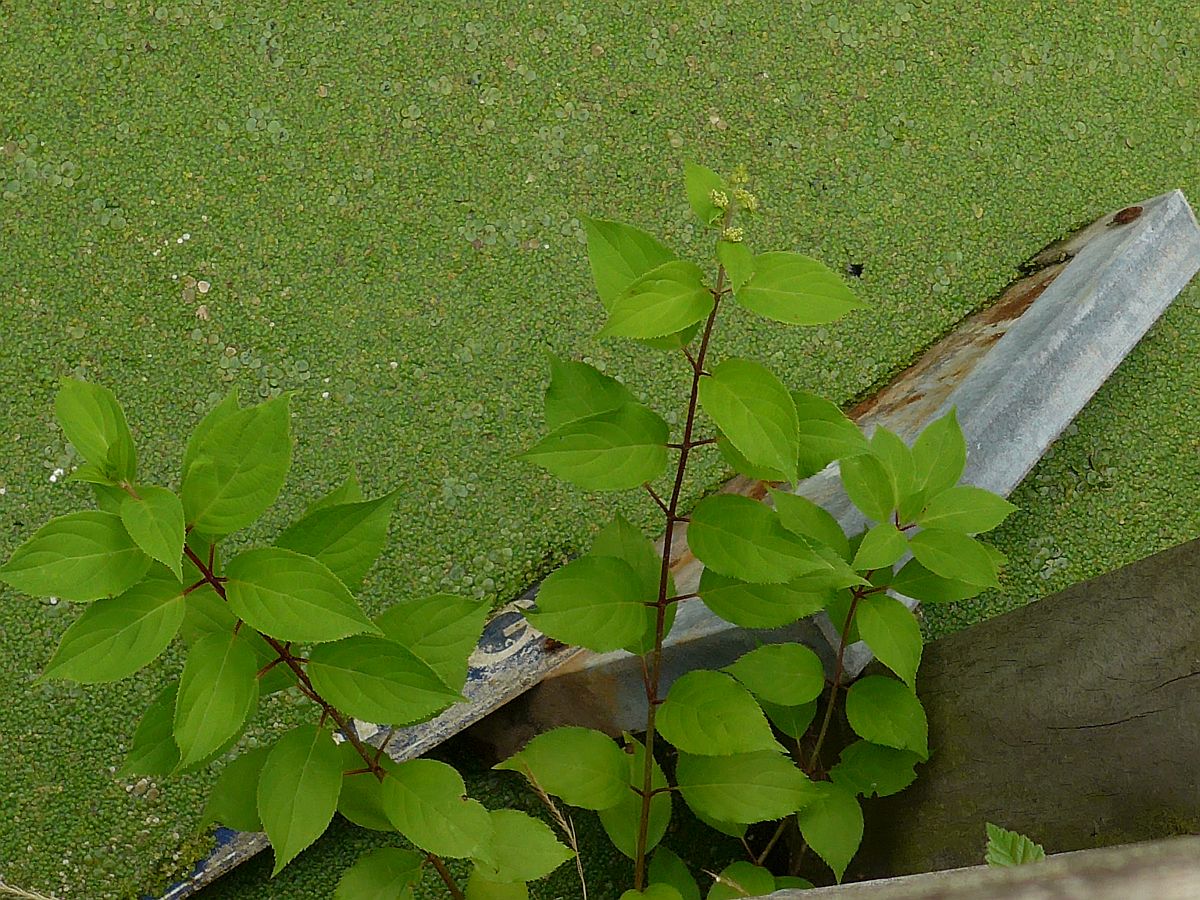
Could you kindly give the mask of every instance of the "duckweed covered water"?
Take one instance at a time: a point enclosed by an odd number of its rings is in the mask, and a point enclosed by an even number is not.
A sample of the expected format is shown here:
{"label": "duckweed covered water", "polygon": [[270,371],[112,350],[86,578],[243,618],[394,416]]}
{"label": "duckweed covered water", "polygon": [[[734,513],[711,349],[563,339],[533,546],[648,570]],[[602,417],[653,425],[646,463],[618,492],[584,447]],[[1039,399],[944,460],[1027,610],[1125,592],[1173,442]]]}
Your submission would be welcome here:
{"label": "duckweed covered water", "polygon": [[[369,612],[440,589],[507,601],[579,548],[617,509],[651,532],[659,526],[653,505],[635,494],[588,496],[510,458],[541,434],[542,347],[604,367],[678,423],[686,372],[619,342],[594,343],[602,311],[592,289],[579,213],[636,223],[700,262],[712,252],[681,191],[685,158],[725,171],[747,162],[764,214],[747,231],[754,250],[795,249],[862,274],[851,283],[871,307],[825,329],[788,329],[731,311],[723,317],[714,352],[760,358],[791,384],[847,402],[898,370],[1006,284],[1022,261],[1079,222],[1176,186],[1200,198],[1195,161],[1200,24],[1184,5],[1149,0],[1136,6],[919,2],[741,3],[724,7],[603,1],[574,12],[532,5],[236,4],[214,0],[91,0],[70,5],[12,4],[2,12],[0,118],[0,384],[5,426],[0,432],[0,553],[5,557],[43,521],[87,504],[87,489],[62,480],[76,460],[51,417],[57,378],[73,373],[114,387],[134,428],[146,479],[173,485],[188,430],[233,385],[247,402],[294,389],[295,466],[278,506],[239,543],[265,542],[355,463],[369,496],[403,485],[389,547],[362,594]],[[174,648],[146,671],[110,686],[30,685],[78,610],[5,591],[0,598],[0,805],[0,878],[57,897],[123,898],[162,887],[204,855],[209,838],[192,834],[214,772],[143,786],[114,777],[142,708],[183,659]],[[1012,498],[1022,508],[994,537],[1011,561],[1003,592],[926,613],[929,631],[940,634],[1199,534],[1196,389],[1199,292],[1191,286]],[[340,828],[272,881],[259,861],[229,881],[238,896],[325,897],[338,870],[378,837]],[[286,695],[263,703],[245,747],[310,717]],[[715,454],[699,459],[686,493],[693,500],[725,476]],[[488,805],[502,805],[506,788],[481,775],[474,783]],[[539,896],[573,895],[565,868]],[[609,859],[595,877],[619,884],[626,867]]]}

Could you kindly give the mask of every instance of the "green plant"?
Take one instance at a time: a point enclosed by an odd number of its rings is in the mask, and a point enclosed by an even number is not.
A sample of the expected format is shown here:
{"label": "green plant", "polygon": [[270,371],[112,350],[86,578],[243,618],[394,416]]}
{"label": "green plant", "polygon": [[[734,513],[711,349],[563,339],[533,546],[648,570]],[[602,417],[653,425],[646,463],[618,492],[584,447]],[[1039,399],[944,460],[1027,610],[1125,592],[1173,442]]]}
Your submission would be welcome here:
{"label": "green plant", "polygon": [[999,827],[989,822],[986,826],[987,840],[985,855],[986,865],[993,867],[1009,867],[1044,860],[1046,855],[1043,847],[1022,834]]}
{"label": "green plant", "polygon": [[[121,775],[167,775],[195,770],[223,757],[239,740],[263,695],[295,689],[321,710],[317,723],[301,725],[227,763],[214,786],[201,819],[245,831],[265,831],[275,852],[274,876],[327,829],[335,811],[362,827],[400,833],[423,852],[388,847],[365,854],[344,874],[334,896],[348,900],[368,895],[410,897],[424,865],[432,865],[454,898],[526,897],[525,882],[541,877],[572,856],[543,822],[515,810],[488,810],[466,795],[463,780],[451,766],[422,758],[398,763],[383,754],[389,737],[375,749],[361,742],[348,718],[398,725],[426,721],[461,698],[469,655],[478,641],[488,610],[475,601],[443,594],[392,607],[370,620],[352,596],[384,546],[396,491],[367,501],[353,472],[342,485],[316,501],[268,547],[244,550],[225,563],[219,542],[253,523],[274,502],[285,480],[292,452],[287,395],[243,409],[232,392],[201,421],[186,444],[179,493],[139,479],[133,438],[117,399],[107,388],[65,378],[55,400],[58,423],[85,461],[70,478],[92,483],[98,508],[55,517],[18,548],[0,570],[0,579],[22,592],[89,604],[67,631],[40,678],[96,683],[122,679],[153,661],[179,636],[189,650],[180,676],[158,694],[138,724]],[[474,861],[466,889],[458,887],[443,857]]]}
{"label": "green plant", "polygon": [[[790,390],[760,363],[736,357],[710,364],[710,341],[722,302],[730,295],[740,308],[786,324],[815,325],[834,321],[861,305],[833,271],[796,252],[751,253],[733,220],[736,208],[753,213],[758,206],[742,166],[728,179],[690,162],[685,169],[686,194],[703,225],[717,229],[717,277],[711,287],[701,270],[637,227],[585,217],[589,261],[607,319],[597,337],[625,337],[682,356],[692,375],[683,434],[673,439],[667,422],[620,382],[590,366],[549,356],[550,380],[545,397],[547,435],[521,455],[575,486],[591,490],[643,489],[665,515],[664,553],[620,515],[599,532],[588,552],[547,577],[529,621],[551,638],[600,652],[622,649],[643,656],[647,705],[645,744],[625,734],[623,751],[601,732],[566,726],[538,736],[498,767],[522,772],[568,804],[596,810],[615,845],[634,861],[632,897],[698,898],[694,877],[669,850],[647,856],[665,835],[677,792],[700,819],[742,840],[750,858],[718,873],[709,898],[732,897],[808,881],[774,875],[762,866],[791,821],[840,881],[862,838],[863,820],[858,797],[898,793],[915,779],[914,764],[928,758],[926,717],[914,689],[923,641],[916,617],[887,590],[932,603],[965,599],[996,583],[1002,556],[973,536],[997,526],[1015,507],[988,491],[960,484],[967,452],[954,410],[929,425],[911,446],[883,427],[868,439],[834,404],[805,391]],[[834,672],[822,713],[817,703],[827,687],[824,666],[812,650],[796,642],[761,646],[720,671],[689,671],[661,695],[662,649],[678,604],[699,597],[720,617],[745,628],[776,628],[826,609],[841,633]],[[837,460],[846,494],[874,525],[850,539],[829,512],[797,494],[771,489],[773,507],[729,492],[708,496],[684,516],[679,498],[691,452],[714,447],[732,469],[758,480],[794,484]],[[862,638],[899,679],[869,675],[845,689],[845,714],[858,737],[832,765],[825,752],[848,645]],[[696,593],[676,593],[669,565],[678,524],[686,522],[689,548],[705,567]],[[776,820],[780,823],[756,851],[746,836],[748,825]],[[656,759],[663,739],[677,750],[673,785]],[[671,451],[678,452],[669,495],[662,497],[651,483],[665,474]],[[712,429],[699,438],[702,417]],[[909,551],[915,558],[892,571]]]}

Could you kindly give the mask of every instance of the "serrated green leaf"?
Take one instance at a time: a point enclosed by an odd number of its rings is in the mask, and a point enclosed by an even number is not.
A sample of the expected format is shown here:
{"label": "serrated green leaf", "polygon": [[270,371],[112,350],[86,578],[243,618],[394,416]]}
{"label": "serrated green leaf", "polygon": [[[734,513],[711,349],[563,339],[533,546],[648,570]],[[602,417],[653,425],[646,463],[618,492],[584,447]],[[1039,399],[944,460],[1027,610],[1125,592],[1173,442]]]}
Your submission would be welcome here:
{"label": "serrated green leaf", "polygon": [[239,411],[238,393],[236,387],[230,389],[229,393],[203,417],[188,439],[185,449],[181,475],[181,482],[185,480],[189,469],[196,459],[201,447],[211,435],[219,429],[230,415]]}
{"label": "serrated green leaf", "polygon": [[899,570],[891,581],[890,588],[899,594],[928,603],[952,602],[973,597],[985,589],[981,586],[946,578],[933,574],[916,559],[911,559]]}
{"label": "serrated green leaf", "polygon": [[817,260],[790,251],[772,251],[754,256],[755,279],[734,296],[740,305],[767,318],[788,324],[815,325],[833,322],[852,310],[863,306],[838,275]]}
{"label": "serrated green leaf", "polygon": [[585,555],[574,560],[552,573],[542,582],[537,595],[538,611],[525,613],[526,619],[541,632],[564,643],[586,647],[596,652],[607,652],[641,639],[646,629],[648,609],[643,603],[657,599],[657,589],[651,597],[645,594],[645,586],[637,573],[623,560],[614,557]]}
{"label": "serrated green leaf", "polygon": [[726,577],[706,567],[702,572],[697,591],[707,607],[722,619],[744,628],[773,628],[782,627],[822,610],[833,596],[832,591],[808,589],[808,576],[801,576],[791,582],[779,584],[757,584]]}
{"label": "serrated green leaf", "polygon": [[727,866],[719,873],[705,900],[742,900],[742,898],[762,896],[774,892],[776,884],[774,875],[767,869],[746,861],[737,861]]}
{"label": "serrated green leaf", "polygon": [[686,802],[697,814],[725,822],[746,824],[777,819],[797,811],[815,796],[810,780],[798,769],[790,758],[776,751],[762,750],[750,753],[724,756],[696,755],[680,752],[676,772],[677,785]]}
{"label": "serrated green leaf", "polygon": [[704,273],[694,263],[684,260],[674,260],[662,264],[637,278],[613,301],[608,319],[596,337],[661,338],[703,321],[713,309],[714,299],[712,292],[704,283]]}
{"label": "serrated green leaf", "polygon": [[665,847],[659,847],[651,858],[648,868],[648,877],[651,884],[658,884],[672,887],[679,893],[681,900],[700,900],[699,888],[695,879],[682,860],[672,851]]}
{"label": "serrated green leaf", "polygon": [[276,499],[290,466],[292,445],[289,426],[288,393],[258,405],[227,413],[196,443],[194,458],[186,470],[180,491],[187,522],[203,534],[217,536],[228,535],[254,522]]}
{"label": "serrated green leaf", "polygon": [[129,535],[146,554],[167,566],[178,580],[182,581],[182,558],[185,535],[185,527],[182,503],[172,491],[156,486],[140,485],[135,487],[138,497],[126,494],[120,509],[120,517]]}
{"label": "serrated green leaf", "polygon": [[874,454],[867,453],[842,459],[839,465],[842,484],[849,498],[867,518],[877,522],[887,522],[891,517],[897,502],[893,481],[882,463]]}
{"label": "serrated green leaf", "polygon": [[897,501],[909,495],[915,488],[915,467],[911,450],[897,434],[882,426],[876,426],[869,443],[872,452],[884,466],[892,483]]}
{"label": "serrated green leaf", "polygon": [[909,538],[909,545],[914,557],[924,566],[935,574],[946,578],[986,587],[999,587],[995,562],[979,541],[960,532],[928,527]]}
{"label": "serrated green leaf", "polygon": [[739,495],[723,493],[702,499],[691,513],[687,537],[690,550],[705,565],[724,575],[753,583],[784,583],[802,575],[828,568],[828,564],[813,551],[803,538],[784,528],[777,513],[760,502]]}
{"label": "serrated green leaf", "polygon": [[848,539],[835,518],[826,510],[806,497],[786,491],[768,490],[769,494],[779,515],[781,524],[788,530],[820,542],[834,551],[848,564],[851,559]]}
{"label": "serrated green leaf", "polygon": [[710,196],[712,191],[726,192],[727,188],[724,180],[719,174],[708,168],[685,160],[684,168],[685,188],[689,203],[694,213],[704,226],[711,226],[724,216],[724,210],[713,203]]}
{"label": "serrated green leaf", "polygon": [[830,770],[830,778],[848,790],[866,797],[884,797],[900,792],[911,784],[917,777],[913,767],[921,758],[911,751],[895,749],[859,739],[841,751],[839,762]]}
{"label": "serrated green leaf", "polygon": [[[367,764],[349,740],[338,744],[343,775],[341,788],[338,799],[337,811],[354,824],[373,830],[393,832],[395,828],[388,817],[384,805],[381,780],[372,772],[357,772]],[[378,757],[377,764],[390,774],[398,764],[384,753]]]}
{"label": "serrated green leaf", "polygon": [[461,696],[446,685],[432,668],[405,647],[391,640],[370,636],[353,636],[332,642],[317,645],[308,654],[307,672],[317,693],[337,708],[364,721],[392,725],[405,725],[426,720],[459,700]]}
{"label": "serrated green leaf", "polygon": [[930,499],[916,521],[924,528],[937,528],[971,534],[989,531],[1003,522],[1017,507],[1003,498],[988,490],[968,485],[957,485],[946,489]]}
{"label": "serrated green leaf", "polygon": [[819,697],[825,686],[825,668],[819,657],[809,647],[796,643],[766,644],[743,655],[738,660],[723,669],[737,679],[759,699],[782,706],[799,706]]}
{"label": "serrated green leaf", "polygon": [[734,447],[750,462],[781,471],[792,481],[796,481],[799,449],[798,422],[795,405],[786,387],[765,367],[747,359],[730,358],[715,367],[709,376],[701,377],[698,387],[699,404]]}
{"label": "serrated green leaf", "polygon": [[258,812],[256,794],[260,774],[272,747],[259,747],[243,752],[224,767],[209,793],[198,827],[202,828],[211,823],[219,823],[225,827],[245,832],[258,832],[264,829]]}
{"label": "serrated green leaf", "polygon": [[[635,859],[642,804],[641,795],[630,789],[617,805],[598,811],[598,816],[605,831],[616,848],[629,859]],[[664,791],[651,797],[647,832],[646,853],[656,847],[666,832],[672,813],[672,806],[670,794]],[[643,744],[626,732],[627,783],[641,792],[644,781],[645,751]],[[669,784],[656,759],[652,765],[652,790],[665,789]]]}
{"label": "serrated green leaf", "polygon": [[914,465],[914,489],[925,489],[927,497],[932,497],[959,482],[965,468],[967,451],[965,441],[957,420],[955,407],[951,407],[948,413],[926,426],[914,442],[912,449]]}
{"label": "serrated green leaf", "polygon": [[[229,609],[228,605],[207,586],[187,595],[184,618],[178,633],[190,647],[203,636],[213,633],[231,633],[237,621],[237,617]],[[259,679],[260,696],[265,696],[296,684],[296,676],[291,668],[283,664],[273,666],[266,674]],[[250,629],[243,629],[240,633],[250,644],[256,656],[256,664],[259,669],[272,662],[279,656],[260,634]]]}
{"label": "serrated green leaf", "polygon": [[157,658],[173,639],[183,621],[185,611],[182,585],[160,568],[160,574],[154,574],[116,597],[97,600],[65,632],[54,655],[37,682],[52,678],[69,679],[82,683],[98,683],[115,681],[130,675]]}
{"label": "serrated green leaf", "polygon": [[861,639],[857,624],[857,617],[851,620],[849,631],[846,631],[846,622],[852,602],[852,595],[850,591],[837,591],[826,607],[826,611],[837,634],[846,634],[846,640],[847,644],[857,643]]}
{"label": "serrated green leaf", "polygon": [[710,670],[696,670],[684,674],[671,685],[666,699],[659,708],[656,719],[658,731],[679,750],[694,754],[719,756],[780,748],[761,709],[748,690],[728,675]]}
{"label": "serrated green leaf", "polygon": [[150,568],[151,560],[131,538],[117,515],[99,511],[82,511],[53,518],[17,549],[0,569],[0,579],[19,591],[34,596],[52,595],[71,601],[88,601],[119,594],[140,580]]}
{"label": "serrated green leaf", "polygon": [[442,856],[456,858],[487,856],[492,843],[493,827],[488,811],[477,801],[467,798],[465,784],[457,771],[447,764],[431,759],[417,759],[399,763],[383,780],[383,796],[386,812],[398,831],[422,850]]}
{"label": "serrated green leaf", "polygon": [[559,842],[548,824],[517,810],[503,809],[490,811],[493,834],[490,850],[491,860],[474,860],[482,873],[490,880],[504,883],[533,881],[549,874],[564,862],[574,857],[574,852]]}
{"label": "serrated green leaf", "polygon": [[619,490],[635,487],[658,478],[666,467],[669,427],[660,416],[640,404],[626,403],[612,410],[572,421],[550,433],[519,457],[541,466],[565,481],[588,490]]}
{"label": "serrated green leaf", "polygon": [[330,731],[314,724],[297,726],[284,734],[270,750],[260,774],[256,793],[258,814],[273,848],[275,859],[272,877],[325,832],[335,812],[342,781],[341,758]]}
{"label": "serrated green leaf", "polygon": [[920,627],[913,613],[900,601],[882,594],[872,594],[861,598],[857,607],[856,620],[861,638],[866,642],[876,657],[915,691],[915,679],[922,653],[922,637]]}
{"label": "serrated green leaf", "polygon": [[[65,480],[69,483],[79,482],[111,487],[117,483],[117,479],[99,466],[89,463],[84,463],[72,472]],[[118,488],[121,498],[128,496],[124,491]]]}
{"label": "serrated green leaf", "polygon": [[339,486],[306,507],[305,516],[309,516],[319,510],[325,509],[342,504],[361,502],[366,500],[362,493],[355,467],[351,464],[349,468],[348,476]]}
{"label": "serrated green leaf", "polygon": [[782,706],[765,701],[760,701],[760,705],[772,724],[782,732],[798,741],[808,729],[815,717],[817,707],[816,700],[796,706]]}
{"label": "serrated green leaf", "polygon": [[255,655],[248,642],[238,634],[211,634],[201,639],[191,648],[181,676],[174,716],[173,733],[180,752],[179,769],[201,759],[220,746],[243,725],[256,708],[259,696]]}
{"label": "serrated green leaf", "polygon": [[465,890],[465,900],[529,900],[529,893],[527,884],[523,882],[497,882],[487,879],[483,869],[476,865],[471,870]]}
{"label": "serrated green leaf", "polygon": [[743,241],[733,242],[722,240],[717,243],[717,256],[729,277],[731,286],[735,294],[754,277],[754,256]]}
{"label": "serrated green leaf", "polygon": [[402,645],[431,667],[452,691],[461,691],[466,681],[469,657],[476,647],[490,611],[486,603],[449,594],[437,594],[414,601],[395,604],[373,620],[387,638]]}
{"label": "serrated green leaf", "polygon": [[744,457],[723,434],[717,431],[715,445],[728,466],[736,472],[756,480],[777,483],[787,482],[787,477],[783,472],[753,463]]}
{"label": "serrated green leaf", "polygon": [[77,379],[64,377],[55,400],[56,418],[66,437],[84,459],[96,469],[116,482],[134,480],[136,471],[136,452],[132,436],[121,407],[112,391],[105,387]]}
{"label": "serrated green leaf", "polygon": [[985,823],[988,839],[984,861],[991,867],[1009,867],[1044,860],[1046,856],[1043,847],[1020,833],[1001,828],[991,823]]}
{"label": "serrated green leaf", "polygon": [[797,408],[800,446],[799,474],[802,479],[817,473],[834,460],[867,452],[869,448],[867,440],[857,425],[846,416],[836,405],[824,398],[806,391],[792,390],[791,394]]}
{"label": "serrated green leaf", "polygon": [[122,766],[117,772],[118,777],[185,774],[202,769],[225,754],[240,739],[245,729],[245,722],[221,745],[205,757],[189,765],[179,766],[180,754],[173,733],[174,713],[177,700],[179,680],[172,682],[159,692],[143,714],[134,733],[130,749]]}
{"label": "serrated green leaf", "polygon": [[663,263],[677,259],[676,254],[647,232],[632,226],[617,222],[593,218],[580,214],[578,217],[585,227],[589,261],[598,295],[607,310],[611,310],[614,301],[635,280]]}
{"label": "serrated green leaf", "polygon": [[[657,601],[662,567],[662,558],[652,543],[640,530],[618,512],[613,520],[598,533],[588,551],[588,555],[614,557],[628,564],[639,579],[641,596],[648,601]],[[656,634],[657,610],[644,606],[645,627],[639,637],[622,645],[622,648],[638,656],[653,650]],[[666,607],[664,622],[664,634],[669,633],[675,619],[677,604],[673,603]],[[675,596],[674,580],[668,571],[667,596]]]}
{"label": "serrated green leaf", "polygon": [[593,810],[599,810],[618,805],[629,791],[627,757],[609,737],[597,731],[580,727],[568,726],[557,728],[533,738],[521,751],[493,767],[533,776],[547,793],[559,797],[567,804]]}
{"label": "serrated green leaf", "polygon": [[814,783],[819,795],[796,814],[801,833],[807,843],[832,869],[839,884],[850,861],[858,850],[863,834],[863,817],[861,808],[855,794],[837,784],[829,782]]}
{"label": "serrated green leaf", "polygon": [[548,430],[554,430],[573,421],[615,409],[625,403],[637,403],[637,398],[623,384],[588,364],[562,359],[548,351],[542,351],[550,366],[551,376],[545,395],[545,423]]}
{"label": "serrated green leaf", "polygon": [[860,572],[892,567],[908,550],[908,542],[902,532],[891,522],[882,521],[867,531],[856,553],[851,567]]}
{"label": "serrated green leaf", "polygon": [[631,889],[626,891],[621,895],[620,900],[681,900],[681,895],[673,886],[662,884],[650,884],[642,891]]}
{"label": "serrated green leaf", "polygon": [[928,728],[925,712],[913,690],[897,680],[883,676],[871,675],[854,682],[848,690],[846,700],[846,715],[855,733],[868,741],[901,750],[909,750],[928,760],[927,734]]}
{"label": "serrated green leaf", "polygon": [[423,859],[421,855],[410,850],[388,847],[382,847],[362,854],[351,867],[343,873],[333,894],[334,900],[413,900],[412,887],[420,882]]}
{"label": "serrated green leaf", "polygon": [[379,633],[379,629],[366,617],[342,582],[321,562],[293,551],[277,548],[262,548],[244,552],[229,562],[225,572],[225,587],[230,610],[254,628],[280,640],[303,642],[332,641],[358,633]]}
{"label": "serrated green leaf", "polygon": [[339,504],[317,510],[294,523],[278,536],[275,545],[313,558],[324,564],[349,588],[357,589],[384,548],[390,519],[399,493],[398,489],[373,500]]}

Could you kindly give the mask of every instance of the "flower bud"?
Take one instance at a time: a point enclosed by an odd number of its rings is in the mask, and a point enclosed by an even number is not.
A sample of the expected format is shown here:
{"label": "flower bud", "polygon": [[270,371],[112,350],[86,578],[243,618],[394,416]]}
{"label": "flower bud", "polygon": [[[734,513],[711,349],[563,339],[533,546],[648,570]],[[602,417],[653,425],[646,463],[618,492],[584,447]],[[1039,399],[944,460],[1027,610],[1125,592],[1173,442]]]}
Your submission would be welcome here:
{"label": "flower bud", "polygon": [[724,192],[713,189],[710,192],[709,198],[713,205],[721,209],[726,209],[728,205],[728,197]]}
{"label": "flower bud", "polygon": [[747,183],[749,178],[746,168],[744,164],[739,163],[734,169],[729,178],[730,183],[737,185],[743,185]]}
{"label": "flower bud", "polygon": [[722,234],[722,239],[731,242],[740,242],[743,238],[743,229],[739,227],[731,227],[725,229]]}
{"label": "flower bud", "polygon": [[758,201],[754,195],[740,187],[734,190],[734,196],[740,205],[750,212],[754,212],[757,208]]}

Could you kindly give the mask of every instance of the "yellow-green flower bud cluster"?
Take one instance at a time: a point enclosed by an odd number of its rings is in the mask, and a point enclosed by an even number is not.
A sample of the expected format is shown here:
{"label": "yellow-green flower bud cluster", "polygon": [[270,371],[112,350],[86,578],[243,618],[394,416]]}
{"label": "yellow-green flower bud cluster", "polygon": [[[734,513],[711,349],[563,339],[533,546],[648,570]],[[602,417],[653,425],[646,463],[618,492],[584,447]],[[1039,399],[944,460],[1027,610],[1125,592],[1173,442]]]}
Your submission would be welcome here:
{"label": "yellow-green flower bud cluster", "polygon": [[722,234],[722,239],[731,242],[742,242],[744,234],[742,227],[730,227],[725,229]]}
{"label": "yellow-green flower bud cluster", "polygon": [[726,209],[728,205],[728,198],[725,192],[714,189],[710,191],[709,197],[713,205],[720,209]]}
{"label": "yellow-green flower bud cluster", "polygon": [[758,202],[755,196],[743,188],[739,187],[733,191],[734,197],[741,206],[750,212],[754,212],[757,208]]}
{"label": "yellow-green flower bud cluster", "polygon": [[738,186],[748,183],[749,178],[748,173],[744,164],[739,163],[734,169],[729,178],[731,184]]}

